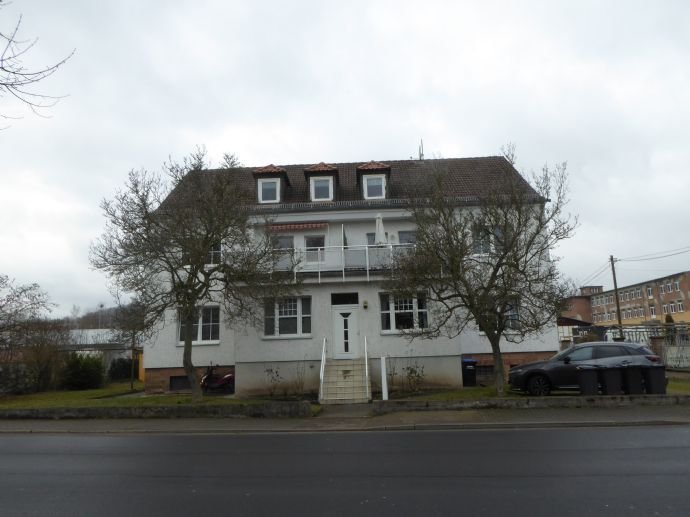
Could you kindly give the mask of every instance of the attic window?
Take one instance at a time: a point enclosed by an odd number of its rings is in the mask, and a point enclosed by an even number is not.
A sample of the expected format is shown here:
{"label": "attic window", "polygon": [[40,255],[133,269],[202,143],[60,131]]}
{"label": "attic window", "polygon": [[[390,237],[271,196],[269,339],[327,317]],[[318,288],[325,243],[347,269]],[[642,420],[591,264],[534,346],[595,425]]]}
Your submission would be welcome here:
{"label": "attic window", "polygon": [[316,177],[310,177],[311,197],[312,201],[333,201],[333,176],[318,176]]}
{"label": "attic window", "polygon": [[385,174],[376,174],[374,175],[366,175],[363,177],[364,199],[385,199],[385,192],[386,178]]}
{"label": "attic window", "polygon": [[258,179],[258,194],[260,203],[276,203],[280,202],[280,179],[274,178],[267,178],[263,179]]}

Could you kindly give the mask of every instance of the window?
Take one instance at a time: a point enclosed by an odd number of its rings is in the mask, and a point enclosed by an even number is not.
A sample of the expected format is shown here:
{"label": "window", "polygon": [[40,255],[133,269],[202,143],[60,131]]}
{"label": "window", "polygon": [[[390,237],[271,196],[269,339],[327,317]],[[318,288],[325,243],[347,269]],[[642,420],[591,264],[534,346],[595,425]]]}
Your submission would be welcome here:
{"label": "window", "polygon": [[637,299],[641,298],[641,288],[636,288],[635,291],[635,298]]}
{"label": "window", "polygon": [[220,264],[221,258],[222,250],[220,242],[219,243],[212,245],[209,251],[206,256],[205,260],[205,264]]}
{"label": "window", "polygon": [[664,285],[662,284],[660,285],[659,286],[659,292],[660,294],[664,294]]}
{"label": "window", "polygon": [[259,203],[276,203],[280,201],[280,180],[273,178],[271,179],[259,179],[258,183]]}
{"label": "window", "polygon": [[520,328],[519,311],[517,304],[513,304],[515,305],[507,306],[503,315],[506,329],[518,330]]}
{"label": "window", "polygon": [[289,250],[294,249],[294,236],[288,235],[279,235],[274,237],[274,248],[281,250]]}
{"label": "window", "polygon": [[653,296],[653,288],[651,287],[647,287],[646,290],[647,290],[647,294],[648,298],[652,298]]}
{"label": "window", "polygon": [[570,354],[565,354],[564,358],[567,357],[572,361],[578,361],[591,360],[593,355],[593,347],[584,347],[573,350]]}
{"label": "window", "polygon": [[[202,307],[198,315],[197,322],[192,325],[192,341],[195,342],[219,341],[220,315],[219,307]],[[186,327],[182,321],[180,321],[179,330],[179,341],[183,342],[185,338],[185,333]]]}
{"label": "window", "polygon": [[677,307],[677,312],[684,312],[684,305],[683,301],[677,301],[676,305]]}
{"label": "window", "polygon": [[381,315],[381,325],[382,331],[390,331],[421,328],[427,328],[428,324],[428,312],[426,300],[426,295],[423,293],[418,293],[416,297],[408,298],[400,298],[384,293],[380,293]]}
{"label": "window", "polygon": [[665,304],[662,305],[662,310],[663,314],[668,314],[668,306]]}
{"label": "window", "polygon": [[671,314],[676,313],[676,304],[673,302],[669,304],[669,308]]}
{"label": "window", "polygon": [[274,257],[274,267],[279,270],[289,269],[293,264],[292,252],[294,249],[294,237],[290,235],[279,235],[273,237]]}
{"label": "window", "polygon": [[671,293],[672,291],[671,287],[672,287],[671,283],[669,281],[666,285],[666,291],[667,293]]}
{"label": "window", "polygon": [[674,281],[674,290],[676,291],[680,291],[680,286],[679,281]]}
{"label": "window", "polygon": [[264,336],[296,336],[307,335],[311,333],[311,297],[304,297],[298,298],[273,299],[273,298],[266,299],[264,305]]}
{"label": "window", "polygon": [[312,177],[310,182],[311,186],[311,197],[312,201],[333,201],[333,178],[329,176],[327,177]]}
{"label": "window", "polygon": [[[367,244],[370,246],[374,246],[376,244],[375,239],[375,233],[371,232],[373,233],[367,233],[366,236],[367,240]],[[388,232],[385,232],[385,238],[387,242],[388,240]],[[382,246],[384,245],[379,245]]]}
{"label": "window", "polygon": [[598,346],[594,349],[594,354],[597,359],[600,359],[612,357],[626,356],[630,355],[625,347],[618,346],[614,345],[604,345]]}
{"label": "window", "polygon": [[654,319],[656,318],[656,310],[654,305],[650,305],[649,308],[650,317]]}
{"label": "window", "polygon": [[490,252],[491,244],[490,234],[485,227],[478,225],[473,228],[472,240],[473,252],[475,254],[487,254]]}
{"label": "window", "polygon": [[368,175],[363,177],[364,183],[364,199],[381,199],[385,198],[385,175]]}
{"label": "window", "polygon": [[306,258],[307,262],[324,262],[325,235],[313,235],[311,236],[305,236]]}
{"label": "window", "polygon": [[398,234],[399,244],[416,244],[417,240],[415,231],[399,231]]}

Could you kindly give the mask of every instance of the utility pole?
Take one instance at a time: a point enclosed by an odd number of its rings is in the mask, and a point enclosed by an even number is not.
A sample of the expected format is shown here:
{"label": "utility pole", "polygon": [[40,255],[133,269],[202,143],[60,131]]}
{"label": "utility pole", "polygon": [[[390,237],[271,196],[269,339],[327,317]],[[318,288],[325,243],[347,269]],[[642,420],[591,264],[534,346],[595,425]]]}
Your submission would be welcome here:
{"label": "utility pole", "polygon": [[615,260],[612,254],[610,260],[612,272],[614,288],[617,316],[619,332],[619,337],[622,342],[624,340],[624,336],[622,324],[620,305],[616,276],[615,267]]}

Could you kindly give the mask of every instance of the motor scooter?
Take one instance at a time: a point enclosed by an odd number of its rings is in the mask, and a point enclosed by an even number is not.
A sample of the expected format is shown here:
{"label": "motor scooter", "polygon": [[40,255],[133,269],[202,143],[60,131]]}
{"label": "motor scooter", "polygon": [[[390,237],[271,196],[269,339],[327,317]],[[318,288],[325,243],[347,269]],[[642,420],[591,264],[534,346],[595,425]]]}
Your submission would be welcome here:
{"label": "motor scooter", "polygon": [[222,376],[214,374],[214,367],[211,363],[207,368],[205,373],[201,379],[200,384],[201,388],[204,393],[212,392],[219,392],[234,393],[235,385],[234,373],[228,373]]}

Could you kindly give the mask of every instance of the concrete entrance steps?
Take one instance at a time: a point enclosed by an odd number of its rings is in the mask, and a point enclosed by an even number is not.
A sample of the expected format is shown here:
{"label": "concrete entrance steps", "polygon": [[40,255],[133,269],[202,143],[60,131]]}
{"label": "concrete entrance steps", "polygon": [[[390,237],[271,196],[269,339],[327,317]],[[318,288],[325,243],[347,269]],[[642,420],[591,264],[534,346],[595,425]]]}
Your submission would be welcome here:
{"label": "concrete entrance steps", "polygon": [[327,359],[325,364],[323,391],[320,401],[323,404],[342,404],[365,403],[369,402],[370,398],[370,388],[367,384],[364,358],[358,359]]}

